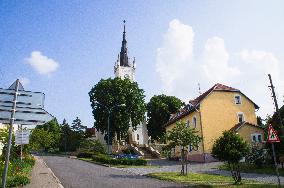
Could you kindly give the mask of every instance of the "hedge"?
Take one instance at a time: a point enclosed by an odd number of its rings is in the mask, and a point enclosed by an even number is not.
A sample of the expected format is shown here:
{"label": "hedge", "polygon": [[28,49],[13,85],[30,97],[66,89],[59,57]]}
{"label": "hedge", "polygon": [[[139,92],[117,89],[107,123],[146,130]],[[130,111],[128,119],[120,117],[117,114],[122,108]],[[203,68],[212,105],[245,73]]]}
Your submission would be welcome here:
{"label": "hedge", "polygon": [[129,159],[125,158],[119,159],[114,159],[110,157],[105,155],[100,154],[98,155],[93,155],[92,157],[93,161],[105,164],[118,165],[135,165],[139,166],[146,165],[147,163],[147,161],[143,159]]}

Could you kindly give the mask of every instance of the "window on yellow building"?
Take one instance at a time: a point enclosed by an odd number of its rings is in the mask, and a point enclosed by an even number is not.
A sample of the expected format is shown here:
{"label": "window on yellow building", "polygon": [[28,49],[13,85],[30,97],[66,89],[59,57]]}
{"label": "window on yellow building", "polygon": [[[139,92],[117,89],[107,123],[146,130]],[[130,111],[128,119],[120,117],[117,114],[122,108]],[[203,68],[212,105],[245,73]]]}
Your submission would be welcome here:
{"label": "window on yellow building", "polygon": [[262,135],[259,133],[253,133],[255,134],[251,134],[251,138],[253,142],[257,142],[261,143],[262,141]]}
{"label": "window on yellow building", "polygon": [[234,99],[235,97],[235,104],[241,104],[241,96],[239,95],[235,95]]}
{"label": "window on yellow building", "polygon": [[245,121],[244,114],[241,112],[240,111],[237,115],[238,119],[239,124],[240,123]]}
{"label": "window on yellow building", "polygon": [[193,117],[193,125],[195,129],[197,125],[197,118],[195,117]]}

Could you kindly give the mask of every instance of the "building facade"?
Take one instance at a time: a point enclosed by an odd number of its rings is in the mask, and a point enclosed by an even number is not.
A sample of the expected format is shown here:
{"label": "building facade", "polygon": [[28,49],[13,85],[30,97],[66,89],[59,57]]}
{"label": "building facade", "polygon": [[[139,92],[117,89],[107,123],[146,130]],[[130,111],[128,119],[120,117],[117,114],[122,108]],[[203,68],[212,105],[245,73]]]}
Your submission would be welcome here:
{"label": "building facade", "polygon": [[[186,122],[188,126],[197,130],[202,139],[202,141],[197,148],[188,147],[188,159],[192,161],[209,162],[214,160],[210,154],[215,140],[220,137],[225,130],[233,130],[246,140],[249,144],[253,144],[253,142],[258,141],[262,142],[263,138],[263,129],[257,125],[257,120],[255,112],[259,107],[250,99],[239,90],[237,89],[220,84],[216,84],[211,88],[195,99],[190,101],[184,108],[180,109],[177,113],[172,115],[169,121],[166,125],[166,130],[170,130],[175,126],[177,121],[182,121]],[[177,147],[174,151],[175,155],[179,155],[179,150]]]}

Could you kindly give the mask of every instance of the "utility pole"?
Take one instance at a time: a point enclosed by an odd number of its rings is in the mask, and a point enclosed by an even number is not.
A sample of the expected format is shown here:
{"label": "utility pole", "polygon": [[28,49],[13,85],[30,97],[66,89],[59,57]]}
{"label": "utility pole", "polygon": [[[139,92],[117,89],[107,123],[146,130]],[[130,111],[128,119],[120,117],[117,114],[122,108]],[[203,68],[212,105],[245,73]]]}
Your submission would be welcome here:
{"label": "utility pole", "polygon": [[284,135],[284,130],[282,121],[278,105],[274,89],[275,88],[272,82],[272,79],[270,74],[268,74],[268,75],[270,82],[270,86],[267,87],[271,88],[272,93],[272,97],[274,101],[274,104],[276,109],[276,113],[278,117],[280,125],[280,126],[282,133],[282,138]]}
{"label": "utility pole", "polygon": [[[270,74],[268,74],[269,79],[270,81],[270,85],[269,87],[271,88],[273,100],[274,100],[274,104],[276,109],[276,113],[278,117],[280,125],[280,128],[282,132],[282,138],[284,135],[284,130],[282,121],[278,105],[274,89],[275,88],[272,82],[272,79]],[[277,163],[275,151],[274,144],[275,143],[271,142],[272,146],[273,156],[275,164],[277,179],[278,177],[278,183],[279,187],[281,186],[280,181],[278,168],[278,164]]]}

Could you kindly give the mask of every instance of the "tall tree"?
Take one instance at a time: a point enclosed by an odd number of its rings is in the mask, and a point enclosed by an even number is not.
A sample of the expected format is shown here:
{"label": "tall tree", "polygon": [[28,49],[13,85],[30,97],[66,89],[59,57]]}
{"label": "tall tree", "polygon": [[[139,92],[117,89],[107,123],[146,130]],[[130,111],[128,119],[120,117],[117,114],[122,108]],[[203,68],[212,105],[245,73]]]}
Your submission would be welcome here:
{"label": "tall tree", "polygon": [[[143,121],[146,110],[144,99],[145,98],[143,90],[139,88],[137,82],[132,82],[128,79],[123,80],[119,78],[110,79],[110,78],[105,80],[103,79],[98,82],[91,90],[89,93],[91,105],[93,114],[95,121],[94,127],[103,133],[107,133],[108,121],[109,110],[111,109],[110,116],[110,137],[112,138],[116,132],[119,140],[120,135],[126,136],[131,124],[134,129],[136,129],[137,125]],[[123,104],[126,106],[118,106]]]}
{"label": "tall tree", "polygon": [[73,146],[74,144],[72,143],[71,136],[73,133],[73,132],[66,120],[67,119],[64,119],[62,124],[61,125],[61,132],[60,147],[59,146],[60,151],[65,151],[65,152],[70,151],[74,151],[77,149],[75,148],[74,150]]}
{"label": "tall tree", "polygon": [[175,127],[171,130],[167,132],[168,147],[170,148],[174,148],[178,146],[181,148],[182,169],[181,172],[182,175],[186,173],[184,168],[185,160],[185,152],[189,145],[190,145],[195,148],[198,148],[198,146],[201,141],[201,137],[197,135],[198,131],[195,130],[195,129],[187,127],[185,122],[178,121],[180,122],[177,122]]}
{"label": "tall tree", "polygon": [[241,183],[241,177],[239,165],[239,161],[248,154],[249,150],[249,147],[247,143],[238,135],[230,131],[224,131],[222,136],[215,141],[212,150],[212,156],[219,160],[227,162],[231,170],[231,173],[233,178],[235,182],[235,184],[237,184]]}
{"label": "tall tree", "polygon": [[148,120],[147,127],[149,136],[151,136],[151,138],[155,140],[159,140],[164,135],[166,131],[164,126],[168,121],[170,117],[171,114],[177,112],[177,110],[181,108],[181,107],[184,103],[181,100],[174,96],[167,96],[163,94],[164,95],[153,96],[150,100],[150,101],[147,105],[147,114],[149,119]]}
{"label": "tall tree", "polygon": [[85,132],[86,128],[86,126],[83,126],[81,121],[77,116],[75,120],[73,120],[72,125],[71,127],[73,131],[83,134]]}

